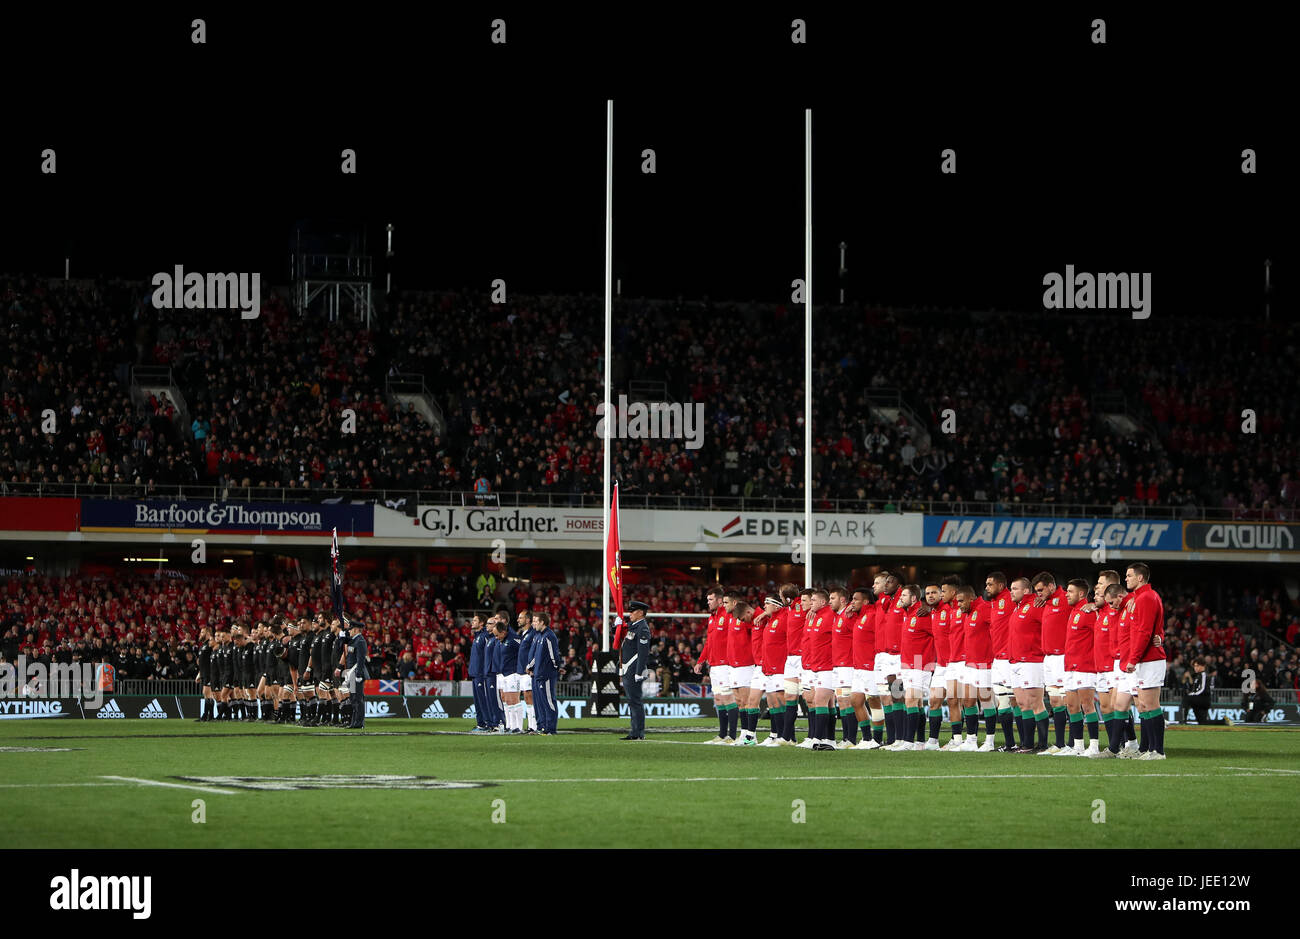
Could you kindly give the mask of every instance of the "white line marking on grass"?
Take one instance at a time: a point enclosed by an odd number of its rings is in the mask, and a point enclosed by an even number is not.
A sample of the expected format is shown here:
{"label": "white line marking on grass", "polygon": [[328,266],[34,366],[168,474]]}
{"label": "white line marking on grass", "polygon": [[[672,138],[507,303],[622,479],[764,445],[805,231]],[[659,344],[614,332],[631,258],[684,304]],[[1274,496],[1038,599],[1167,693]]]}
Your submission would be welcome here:
{"label": "white line marking on grass", "polygon": [[706,782],[775,781],[835,781],[961,779],[966,780],[993,779],[1034,779],[1051,778],[1084,779],[1102,777],[1135,778],[1171,777],[1194,778],[1237,778],[1240,774],[1182,773],[1122,773],[1081,774],[1003,774],[933,775],[924,774],[896,775],[791,776],[698,777],[584,778],[464,779],[455,781],[501,784],[516,783],[567,783]]}
{"label": "white line marking on grass", "polygon": [[1268,773],[1291,774],[1300,775],[1300,769],[1261,768],[1257,767],[1237,767],[1225,766],[1224,769],[1248,771],[1252,773]]}
{"label": "white line marking on grass", "polygon": [[238,794],[233,790],[191,785],[171,783],[132,777],[110,776],[104,776],[100,778],[136,783],[142,785],[184,789],[217,794]]}
{"label": "white line marking on grass", "polygon": [[79,782],[77,783],[34,783],[12,784],[0,784],[0,788],[42,788],[65,787],[110,787],[127,785],[126,783],[112,782]]}

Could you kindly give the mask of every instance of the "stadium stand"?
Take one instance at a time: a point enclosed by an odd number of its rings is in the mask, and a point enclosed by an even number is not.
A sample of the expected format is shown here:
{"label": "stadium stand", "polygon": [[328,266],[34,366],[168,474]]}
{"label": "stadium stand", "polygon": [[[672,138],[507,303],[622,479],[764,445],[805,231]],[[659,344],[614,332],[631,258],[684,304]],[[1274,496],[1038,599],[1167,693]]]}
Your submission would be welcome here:
{"label": "stadium stand", "polygon": [[[252,498],[392,497],[469,491],[475,484],[519,502],[598,500],[601,455],[594,424],[600,385],[600,307],[592,298],[518,296],[500,307],[469,293],[435,292],[395,296],[373,330],[352,322],[298,318],[273,291],[255,324],[197,311],[156,311],[143,284],[45,282],[14,275],[0,279],[8,330],[0,363],[0,479],[8,493],[114,484],[113,495],[136,496],[197,483]],[[1297,513],[1300,396],[1294,393],[1295,326],[1256,323],[1243,340],[1223,343],[1217,322],[1154,320],[1119,336],[1112,321],[1095,318],[894,311],[845,306],[818,313],[814,473],[818,508],[843,511],[1022,512],[1292,520]],[[626,505],[701,505],[711,499],[797,509],[802,504],[801,370],[782,366],[802,343],[802,319],[780,305],[620,299],[617,304],[615,387],[635,390],[641,400],[707,403],[703,447],[667,440],[617,441],[614,458]],[[388,393],[389,376],[417,374],[446,418],[435,421]],[[167,388],[132,381],[140,367],[165,370]],[[46,407],[60,417],[56,433],[41,432]],[[356,434],[342,433],[344,409],[357,414]],[[1253,432],[1242,432],[1247,409],[1254,413]]]}

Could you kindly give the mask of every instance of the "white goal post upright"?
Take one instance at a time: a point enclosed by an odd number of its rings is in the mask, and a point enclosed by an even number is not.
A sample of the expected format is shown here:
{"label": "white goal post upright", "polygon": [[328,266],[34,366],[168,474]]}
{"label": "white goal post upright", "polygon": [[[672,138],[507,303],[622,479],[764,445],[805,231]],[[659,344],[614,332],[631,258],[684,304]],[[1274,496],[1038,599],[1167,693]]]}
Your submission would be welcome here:
{"label": "white goal post upright", "polygon": [[813,525],[812,510],[813,501],[812,454],[812,331],[813,327],[812,308],[812,112],[810,107],[805,110],[805,269],[804,288],[805,310],[805,430],[804,462],[805,484],[805,541],[804,548],[805,588],[813,587],[812,546]]}
{"label": "white goal post upright", "polygon": [[607,143],[606,166],[604,316],[604,408],[603,459],[603,517],[601,585],[602,591],[601,615],[602,619],[602,651],[610,652],[610,605],[608,539],[610,530],[611,492],[610,439],[613,427],[611,416],[612,293],[612,214],[613,138],[612,132],[613,102],[611,98],[607,102]]}

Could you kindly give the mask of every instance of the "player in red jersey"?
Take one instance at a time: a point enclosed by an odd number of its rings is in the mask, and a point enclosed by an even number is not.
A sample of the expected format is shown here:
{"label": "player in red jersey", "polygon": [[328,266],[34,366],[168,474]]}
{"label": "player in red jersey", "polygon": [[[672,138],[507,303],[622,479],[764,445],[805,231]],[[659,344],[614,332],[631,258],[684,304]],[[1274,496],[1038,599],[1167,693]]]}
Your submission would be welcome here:
{"label": "player in red jersey", "polygon": [[1004,739],[1003,745],[994,749],[1004,752],[1015,749],[1015,726],[1019,719],[1019,709],[1015,702],[1012,689],[1010,650],[1010,620],[1017,601],[1008,585],[1007,575],[1000,571],[993,571],[985,579],[985,598],[991,605],[991,634],[994,657],[991,677]]}
{"label": "player in red jersey", "polygon": [[1059,586],[1051,572],[1044,571],[1035,576],[1034,582],[1036,591],[1042,597],[1041,587],[1045,586],[1048,590],[1042,611],[1044,682],[1049,701],[1051,717],[1055,732],[1055,743],[1048,748],[1048,755],[1058,753],[1066,744],[1065,734],[1068,717],[1064,699],[1064,658],[1067,621],[1069,617],[1069,607],[1065,589]]}
{"label": "player in red jersey", "polygon": [[1068,582],[1066,593],[1070,608],[1067,629],[1065,660],[1066,675],[1065,680],[1066,704],[1069,716],[1070,745],[1059,751],[1058,756],[1083,756],[1088,752],[1084,746],[1084,730],[1086,724],[1090,749],[1099,752],[1099,730],[1094,702],[1097,680],[1095,642],[1095,628],[1097,613],[1087,601],[1090,590],[1088,583],[1080,577]]}
{"label": "player in red jersey", "polygon": [[931,620],[935,644],[936,665],[932,680],[929,704],[929,735],[924,747],[927,751],[943,749],[938,742],[943,716],[943,705],[947,690],[947,672],[949,668],[949,639],[953,610],[951,605],[943,601],[943,591],[939,583],[925,585],[925,604],[932,609]]}
{"label": "player in red jersey", "polygon": [[756,615],[755,622],[761,627],[757,632],[762,636],[762,670],[772,733],[758,746],[769,747],[791,744],[784,739],[786,705],[784,692],[785,668],[788,657],[786,618],[790,612],[786,595],[787,589],[797,598],[797,591],[792,584],[784,584],[779,595],[766,598],[763,612]]}
{"label": "player in red jersey", "polygon": [[702,674],[703,667],[707,664],[719,723],[718,736],[704,742],[715,745],[734,742],[734,738],[728,738],[730,705],[734,703],[734,698],[729,689],[730,680],[726,663],[727,645],[727,631],[726,612],[723,606],[724,587],[715,585],[707,592],[707,603],[710,614],[707,622],[705,643],[694,669],[695,674]]}
{"label": "player in red jersey", "polygon": [[948,608],[949,638],[948,666],[945,672],[946,690],[952,733],[950,740],[942,749],[952,751],[962,746],[964,742],[964,709],[971,704],[965,682],[965,615],[961,610],[956,598],[957,591],[961,584],[961,578],[955,575],[947,575],[941,583],[942,599]]}
{"label": "player in red jersey", "polygon": [[[1120,576],[1115,570],[1102,570],[1093,589],[1093,600],[1084,607],[1090,612],[1096,612],[1097,618],[1094,627],[1094,646],[1097,675],[1097,696],[1100,712],[1100,720],[1106,727],[1108,743],[1117,736],[1116,721],[1121,720],[1114,707],[1118,682],[1115,645],[1118,629],[1118,613],[1109,600],[1107,593],[1112,585],[1116,586],[1115,599],[1116,604],[1123,591],[1118,587]],[[1095,757],[1104,755],[1090,751],[1087,755]]]}
{"label": "player in red jersey", "polygon": [[1142,721],[1139,760],[1164,760],[1164,712],[1159,703],[1160,692],[1165,680],[1167,663],[1163,643],[1164,608],[1162,600],[1150,585],[1150,567],[1137,561],[1126,568],[1125,581],[1131,595],[1126,606],[1128,614],[1128,638],[1123,660],[1123,671],[1134,676],[1138,694],[1139,717]]}
{"label": "player in red jersey", "polygon": [[[855,625],[852,652],[854,664],[851,703],[863,740],[854,747],[860,751],[880,748],[884,729],[884,713],[880,706],[877,683],[874,669],[875,661],[877,609],[875,603],[875,593],[860,588],[854,591],[854,599],[859,605],[860,612]],[[885,577],[877,575],[872,589],[877,592],[884,588]]]}
{"label": "player in red jersey", "polygon": [[931,623],[931,612],[924,602],[919,585],[909,584],[902,588],[900,605],[904,613],[904,622],[900,638],[901,677],[903,682],[905,717],[901,739],[883,750],[904,751],[923,749],[923,744],[915,743],[922,718],[920,708],[928,698],[934,668],[935,652]]}
{"label": "player in red jersey", "polygon": [[[799,710],[799,701],[803,683],[802,643],[806,620],[807,605],[811,590],[807,588],[801,591],[797,586],[789,584],[794,597],[787,597],[790,607],[786,616],[787,638],[787,657],[784,678],[784,685],[786,702],[785,731],[783,738],[793,744],[795,733],[795,725]],[[783,596],[787,596],[783,586]]]}
{"label": "player in red jersey", "polygon": [[853,749],[858,741],[858,720],[852,705],[852,698],[854,679],[854,639],[861,611],[862,603],[856,592],[851,595],[837,612],[832,640],[832,659],[834,667],[838,713],[842,727],[842,740],[836,745],[836,749]]}
{"label": "player in red jersey", "polygon": [[1020,739],[1021,745],[1013,753],[1037,753],[1034,746],[1035,728],[1041,729],[1042,749],[1046,749],[1048,713],[1043,702],[1042,608],[1046,598],[1035,596],[1028,579],[1022,577],[1013,582],[1013,592],[1017,585],[1021,585],[1022,598],[1012,616],[1011,627],[1011,645],[1013,688],[1021,711]]}
{"label": "player in red jersey", "polygon": [[813,708],[808,739],[813,742],[806,748],[823,751],[836,749],[831,742],[833,731],[830,724],[829,705],[835,690],[835,674],[833,668],[832,647],[834,624],[839,611],[835,607],[836,603],[842,610],[845,599],[843,588],[834,588],[829,591],[819,588],[812,591],[809,607],[810,617],[804,631],[803,644],[803,663],[805,671],[812,675],[813,695]]}
{"label": "player in red jersey", "polygon": [[[991,629],[991,608],[970,585],[961,585],[957,597],[965,628],[965,654],[966,658],[964,682],[968,690],[970,704],[964,708],[965,727],[966,735],[960,750],[967,752],[993,752],[995,745],[996,721],[997,713],[993,697],[991,675],[992,650]],[[983,745],[977,745],[979,720],[982,713],[986,726],[986,736]]]}
{"label": "player in red jersey", "polygon": [[754,652],[754,635],[757,631],[752,621],[754,608],[736,596],[730,610],[728,633],[728,661],[734,693],[737,699],[739,731],[733,746],[756,746],[757,721],[760,710],[761,690],[756,692],[751,686],[756,667]]}
{"label": "player in red jersey", "polygon": [[878,591],[876,626],[876,656],[875,669],[878,693],[883,704],[887,740],[886,747],[901,741],[905,720],[905,709],[902,685],[898,680],[901,667],[900,657],[898,653],[903,613],[901,609],[901,580],[892,572],[882,571],[881,576],[885,578],[883,592]]}
{"label": "player in red jersey", "polygon": [[[1130,677],[1120,670],[1121,656],[1126,628],[1126,615],[1123,610],[1126,596],[1123,586],[1117,582],[1104,586],[1103,595],[1109,621],[1113,663],[1111,675],[1111,712],[1103,715],[1107,723],[1108,746],[1097,755],[1102,758],[1112,758],[1137,754],[1137,745],[1132,733],[1130,707],[1131,697],[1128,691]],[[1131,750],[1125,747],[1126,740],[1131,741]]]}

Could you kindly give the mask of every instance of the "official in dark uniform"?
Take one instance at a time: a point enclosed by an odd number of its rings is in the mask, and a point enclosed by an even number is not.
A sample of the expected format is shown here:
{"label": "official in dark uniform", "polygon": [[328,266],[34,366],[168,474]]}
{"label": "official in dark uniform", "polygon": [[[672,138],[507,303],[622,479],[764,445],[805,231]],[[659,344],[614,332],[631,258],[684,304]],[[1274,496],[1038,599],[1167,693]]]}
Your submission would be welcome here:
{"label": "official in dark uniform", "polygon": [[348,684],[353,707],[350,729],[360,729],[364,727],[365,704],[364,681],[370,678],[367,667],[367,644],[362,632],[364,623],[351,617],[346,617],[350,635],[347,645],[346,659]]}
{"label": "official in dark uniform", "polygon": [[629,626],[620,646],[620,672],[628,701],[631,726],[629,734],[620,739],[627,740],[643,740],[645,735],[645,712],[642,695],[642,683],[647,675],[650,632],[646,616],[650,606],[642,601],[632,601],[629,605]]}

